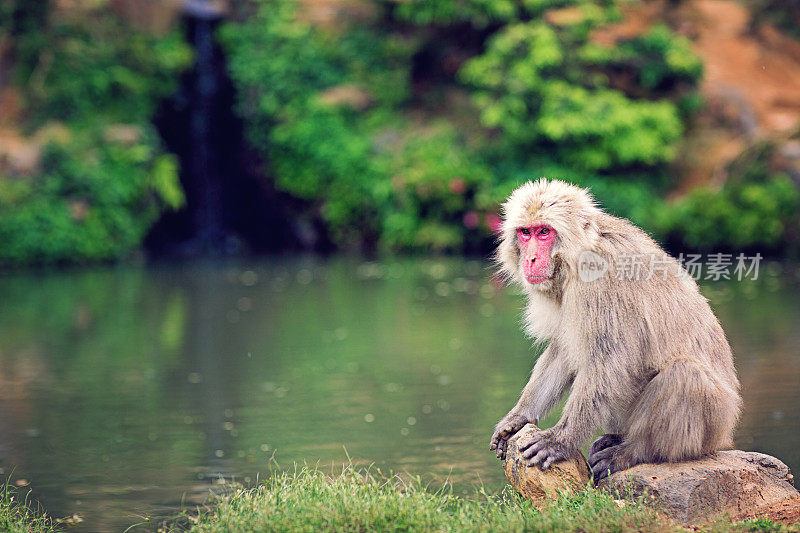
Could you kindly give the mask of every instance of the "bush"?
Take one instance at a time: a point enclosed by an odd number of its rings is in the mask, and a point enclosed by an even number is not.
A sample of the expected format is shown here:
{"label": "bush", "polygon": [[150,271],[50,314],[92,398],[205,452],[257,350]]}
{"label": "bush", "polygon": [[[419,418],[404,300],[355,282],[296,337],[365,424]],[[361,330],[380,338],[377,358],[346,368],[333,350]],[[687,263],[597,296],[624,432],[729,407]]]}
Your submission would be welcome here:
{"label": "bush", "polygon": [[586,43],[580,51],[580,57],[590,65],[632,72],[642,87],[649,90],[671,90],[681,83],[689,85],[697,83],[703,75],[703,64],[691,49],[691,42],[685,37],[675,35],[669,28],[659,23],[642,36],[620,42],[617,47],[608,47],[593,43]]}
{"label": "bush", "polygon": [[[315,204],[322,221],[337,244],[346,247],[364,245],[393,250],[472,250],[492,240],[487,217],[510,188],[486,162],[494,151],[496,160],[528,160],[529,154],[543,149],[559,164],[592,171],[660,164],[671,159],[682,128],[676,107],[670,102],[631,101],[622,93],[606,87],[585,87],[571,79],[578,53],[573,29],[563,31],[546,24],[540,17],[546,8],[570,3],[526,0],[522,5],[504,0],[403,3],[361,29],[314,27],[297,19],[297,5],[291,0],[272,0],[258,3],[255,15],[223,27],[220,36],[230,58],[230,71],[238,92],[237,110],[247,125],[248,138],[269,163],[269,173],[279,189]],[[428,47],[429,31],[410,31],[392,23],[393,17],[419,24],[455,25],[466,21],[476,28],[499,22],[508,22],[490,38],[485,53],[468,61],[461,69],[460,78],[478,89],[472,92],[485,128],[499,128],[504,134],[500,146],[480,133],[457,130],[451,116],[422,122],[408,115],[415,51]],[[361,92],[370,103],[361,106],[331,102],[327,95],[344,87]],[[592,23],[612,17],[612,9],[586,7],[586,18]],[[454,82],[444,82],[443,90],[460,90]],[[530,22],[518,22],[519,17],[536,15]]]}
{"label": "bush", "polygon": [[[590,78],[588,84],[577,83],[572,71],[587,54],[574,46],[566,30],[559,31],[539,20],[510,24],[491,38],[484,54],[467,62],[461,70],[461,80],[475,87],[475,102],[485,126],[502,130],[506,141],[520,145],[542,144],[550,145],[558,158],[578,169],[597,171],[617,170],[636,165],[654,166],[672,160],[683,129],[677,107],[670,101],[632,100],[620,91],[604,87],[603,76]],[[635,46],[612,50],[607,54],[630,58],[645,59]],[[676,67],[668,72],[684,67],[685,57],[674,60]],[[662,31],[659,35],[662,41],[670,43],[669,36]],[[588,64],[581,67],[581,73],[589,69]],[[671,64],[649,62],[663,67]],[[593,62],[601,63],[596,53]],[[648,43],[654,39],[642,39]]]}
{"label": "bush", "polygon": [[[296,20],[293,1],[264,2],[255,16],[242,23],[226,25],[220,35],[230,55],[230,71],[239,91],[238,110],[248,125],[248,139],[262,151],[278,188],[319,205],[319,214],[337,244],[346,247],[366,246],[397,250],[425,249],[462,250],[479,231],[480,217],[471,201],[481,185],[490,181],[489,170],[464,146],[464,141],[448,123],[416,124],[399,111],[409,94],[410,58],[414,42],[393,34],[385,38],[361,29],[334,36]],[[369,99],[367,109],[355,109],[350,102],[330,102],[324,90],[346,86]]]}
{"label": "bush", "polygon": [[717,247],[751,248],[759,245],[775,249],[786,243],[789,234],[797,235],[800,197],[797,187],[787,175],[778,173],[756,182],[751,181],[733,182],[720,189],[705,186],[695,189],[672,207],[670,233],[693,248],[706,249]]}
{"label": "bush", "polygon": [[[558,0],[414,0],[377,7],[371,20],[354,25],[314,26],[299,18],[294,0],[265,0],[254,3],[255,15],[223,26],[220,36],[229,54],[231,75],[237,90],[237,111],[245,122],[248,139],[268,164],[266,175],[281,190],[306,201],[338,247],[395,250],[486,250],[492,245],[497,206],[519,182],[545,175],[587,185],[611,212],[631,219],[656,236],[696,246],[755,244],[777,245],[787,239],[793,197],[784,177],[741,178],[710,201],[710,192],[702,189],[675,203],[666,202],[668,164],[674,159],[686,122],[702,103],[695,90],[703,69],[688,40],[659,24],[640,36],[603,47],[590,38],[592,30],[620,18],[616,1]],[[718,232],[718,228],[738,217],[778,219],[767,231]],[[780,201],[768,201],[770,194],[781,194]],[[472,127],[470,116],[480,117]]]}
{"label": "bush", "polygon": [[445,25],[456,23],[467,23],[481,27],[488,25],[492,22],[513,20],[519,13],[519,2],[512,0],[440,0],[433,2],[422,0],[413,0],[399,4],[397,13],[400,18],[418,25],[436,24]]}
{"label": "bush", "polygon": [[138,246],[164,207],[177,208],[184,202],[177,175],[177,163],[172,155],[160,153],[157,136],[151,129],[142,131],[132,143],[98,138],[99,130],[94,128],[87,131],[76,131],[65,140],[55,140],[46,145],[40,173],[28,179],[0,180],[0,184],[9,186],[0,197],[0,264],[59,263],[103,260],[121,257]]}
{"label": "bush", "polygon": [[138,247],[149,229],[164,209],[181,207],[183,200],[176,157],[165,153],[150,121],[160,100],[176,88],[178,72],[188,64],[193,54],[176,31],[160,38],[134,30],[118,21],[103,5],[66,21],[55,20],[46,1],[32,6],[28,0],[16,0],[4,15],[14,21],[10,28],[16,54],[15,77],[26,89],[27,128],[41,141],[42,162],[32,176],[0,176],[0,264],[57,263],[107,260],[122,257]]}

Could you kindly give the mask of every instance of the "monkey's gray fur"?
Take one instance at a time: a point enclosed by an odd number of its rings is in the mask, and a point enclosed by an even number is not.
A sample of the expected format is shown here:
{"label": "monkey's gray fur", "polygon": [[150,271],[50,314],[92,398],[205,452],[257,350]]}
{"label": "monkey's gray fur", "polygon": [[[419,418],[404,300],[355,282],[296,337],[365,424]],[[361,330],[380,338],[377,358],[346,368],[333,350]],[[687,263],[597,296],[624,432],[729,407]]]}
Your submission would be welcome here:
{"label": "monkey's gray fur", "polygon": [[[739,415],[741,400],[731,350],[719,323],[693,279],[645,233],[628,221],[602,212],[587,191],[560,181],[542,179],[519,186],[505,203],[501,242],[496,255],[500,270],[507,279],[522,286],[528,300],[524,318],[527,334],[549,344],[538,360],[516,406],[497,424],[490,446],[504,459],[508,438],[529,422],[537,423],[571,388],[561,419],[551,428],[541,432],[523,447],[525,458],[545,468],[576,451],[599,427],[608,432],[593,443],[589,458],[595,480],[642,462],[672,462],[694,458],[732,445],[732,434]],[[516,229],[536,224],[550,225],[556,232],[548,280],[538,284],[528,283],[524,277]],[[585,282],[579,271],[579,262],[586,251],[596,253],[609,267],[604,276]],[[627,256],[643,259],[636,275],[625,275]],[[649,258],[656,257],[661,263],[650,263]]]}

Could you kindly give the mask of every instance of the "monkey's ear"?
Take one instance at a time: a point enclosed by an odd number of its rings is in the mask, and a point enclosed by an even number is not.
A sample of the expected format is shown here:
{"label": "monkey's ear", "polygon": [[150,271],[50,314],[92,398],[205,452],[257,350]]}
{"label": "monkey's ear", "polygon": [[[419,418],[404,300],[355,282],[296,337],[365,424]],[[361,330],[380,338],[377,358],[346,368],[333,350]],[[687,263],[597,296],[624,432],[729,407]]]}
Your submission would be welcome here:
{"label": "monkey's ear", "polygon": [[504,232],[499,245],[495,253],[495,261],[498,267],[499,272],[507,282],[514,279],[518,266],[520,254],[515,237]]}

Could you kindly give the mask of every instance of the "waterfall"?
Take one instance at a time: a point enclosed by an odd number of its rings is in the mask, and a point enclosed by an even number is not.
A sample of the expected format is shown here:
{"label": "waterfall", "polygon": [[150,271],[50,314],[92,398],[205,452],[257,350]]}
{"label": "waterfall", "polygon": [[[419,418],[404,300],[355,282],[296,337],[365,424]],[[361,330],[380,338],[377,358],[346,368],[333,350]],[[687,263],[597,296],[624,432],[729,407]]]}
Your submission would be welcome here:
{"label": "waterfall", "polygon": [[219,91],[219,76],[214,59],[213,26],[214,20],[207,17],[193,17],[192,39],[196,52],[196,74],[190,107],[189,132],[191,143],[190,175],[196,194],[196,205],[193,220],[196,244],[200,252],[216,252],[224,245],[224,229],[222,196],[222,175],[217,154],[218,145],[215,141],[215,112]]}
{"label": "waterfall", "polygon": [[303,206],[296,200],[276,191],[255,151],[244,140],[242,123],[234,112],[235,90],[227,73],[224,53],[215,39],[214,31],[227,15],[225,7],[220,1],[200,0],[184,0],[182,6],[186,40],[195,48],[195,66],[183,75],[180,90],[163,102],[155,122],[168,150],[178,156],[181,164],[181,180],[187,199],[186,207],[179,212],[165,213],[152,230],[145,243],[149,251],[157,256],[213,256],[244,252],[260,253],[301,247],[305,242],[303,233],[295,229]]}

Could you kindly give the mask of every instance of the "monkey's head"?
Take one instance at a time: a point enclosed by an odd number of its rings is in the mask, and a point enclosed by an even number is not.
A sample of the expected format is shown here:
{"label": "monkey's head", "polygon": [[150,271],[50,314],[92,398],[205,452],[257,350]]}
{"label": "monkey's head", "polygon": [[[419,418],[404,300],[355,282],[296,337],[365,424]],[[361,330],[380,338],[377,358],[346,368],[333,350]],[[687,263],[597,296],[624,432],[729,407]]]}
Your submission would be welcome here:
{"label": "monkey's head", "polygon": [[576,262],[581,251],[591,249],[599,234],[595,219],[601,212],[595,204],[593,197],[585,190],[558,180],[539,179],[538,181],[525,183],[514,191],[503,206],[503,218],[501,242],[496,255],[502,273],[510,280],[520,283],[523,287],[547,291],[552,289],[561,269],[568,268]]}

